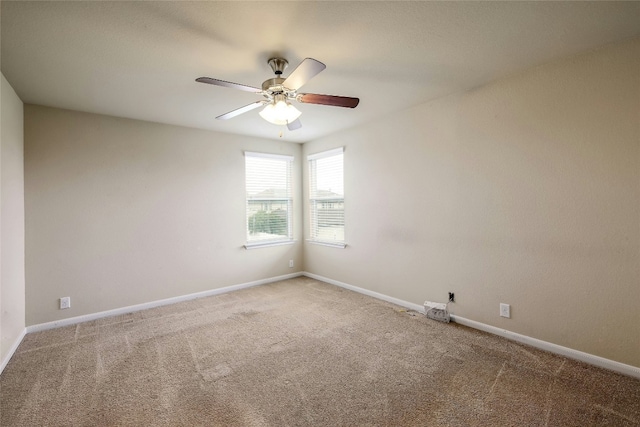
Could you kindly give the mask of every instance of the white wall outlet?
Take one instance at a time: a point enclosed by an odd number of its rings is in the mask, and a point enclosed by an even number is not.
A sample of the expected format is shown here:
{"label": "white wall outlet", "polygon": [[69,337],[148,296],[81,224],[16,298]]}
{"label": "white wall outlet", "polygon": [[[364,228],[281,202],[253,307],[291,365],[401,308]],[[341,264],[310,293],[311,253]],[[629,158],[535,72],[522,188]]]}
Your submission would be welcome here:
{"label": "white wall outlet", "polygon": [[508,304],[500,303],[500,315],[501,317],[510,318],[510,305]]}
{"label": "white wall outlet", "polygon": [[294,262],[295,261],[291,260],[289,262],[289,267],[292,268],[294,267]]}
{"label": "white wall outlet", "polygon": [[70,297],[61,297],[59,303],[60,309],[66,309],[70,308]]}

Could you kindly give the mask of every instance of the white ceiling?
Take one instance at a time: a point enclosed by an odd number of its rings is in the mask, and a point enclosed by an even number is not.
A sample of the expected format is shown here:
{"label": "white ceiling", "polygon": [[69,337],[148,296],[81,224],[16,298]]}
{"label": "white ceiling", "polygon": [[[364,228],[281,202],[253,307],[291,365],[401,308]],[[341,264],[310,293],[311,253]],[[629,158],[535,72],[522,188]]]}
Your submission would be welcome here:
{"label": "white ceiling", "polygon": [[316,58],[328,67],[300,90],[306,92],[357,97],[362,100],[356,110],[298,103],[304,128],[293,132],[284,131],[283,139],[299,142],[309,141],[445,95],[465,91],[507,75],[562,57],[640,35],[640,2],[164,2],[156,1],[122,2],[1,2],[1,70],[24,102],[69,109],[275,139],[282,128],[263,121],[255,110],[227,121],[215,120],[216,116],[260,99],[259,95],[195,82],[196,77],[207,76],[258,87],[273,74],[266,60],[275,55],[286,57],[290,64],[285,76],[305,57]]}

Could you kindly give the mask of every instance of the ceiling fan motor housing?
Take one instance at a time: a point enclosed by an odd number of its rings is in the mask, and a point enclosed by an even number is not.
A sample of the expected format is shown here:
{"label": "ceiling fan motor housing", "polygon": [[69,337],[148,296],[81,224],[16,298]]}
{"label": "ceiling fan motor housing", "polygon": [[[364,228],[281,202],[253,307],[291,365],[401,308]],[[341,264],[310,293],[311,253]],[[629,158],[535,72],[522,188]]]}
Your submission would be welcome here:
{"label": "ceiling fan motor housing", "polygon": [[272,94],[283,92],[283,88],[282,84],[285,80],[284,78],[276,77],[267,80],[263,82],[262,86],[262,90],[266,92],[268,92]]}

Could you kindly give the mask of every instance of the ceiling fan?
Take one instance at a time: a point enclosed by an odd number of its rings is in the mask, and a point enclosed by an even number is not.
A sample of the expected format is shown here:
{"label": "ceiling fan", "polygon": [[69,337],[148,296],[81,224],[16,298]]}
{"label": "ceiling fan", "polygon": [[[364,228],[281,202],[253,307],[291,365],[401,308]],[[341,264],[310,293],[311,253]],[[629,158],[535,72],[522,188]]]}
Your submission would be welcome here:
{"label": "ceiling fan", "polygon": [[262,89],[258,88],[207,77],[196,78],[197,82],[238,89],[263,95],[266,99],[249,104],[216,117],[216,119],[226,120],[260,107],[266,106],[259,114],[268,122],[279,125],[286,125],[289,130],[296,130],[302,126],[299,117],[301,112],[292,105],[290,101],[295,100],[301,103],[315,104],[353,108],[359,104],[359,98],[296,92],[308,81],[326,68],[324,64],[312,58],[305,58],[286,79],[280,76],[289,64],[286,59],[276,57],[267,60],[275,74],[274,78],[267,79],[262,84]]}

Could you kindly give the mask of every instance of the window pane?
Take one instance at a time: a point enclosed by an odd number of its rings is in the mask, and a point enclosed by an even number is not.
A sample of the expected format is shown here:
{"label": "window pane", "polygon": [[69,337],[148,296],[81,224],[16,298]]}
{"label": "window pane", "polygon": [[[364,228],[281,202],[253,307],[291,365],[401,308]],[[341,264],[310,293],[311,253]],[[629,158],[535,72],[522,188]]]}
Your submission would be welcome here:
{"label": "window pane", "polygon": [[311,240],[339,243],[344,242],[344,190],[343,167],[343,154],[341,149],[337,153],[333,150],[325,156],[321,153],[310,157],[309,161],[310,183],[310,214]]}
{"label": "window pane", "polygon": [[247,222],[247,243],[253,243],[292,240],[292,228],[291,224],[292,204],[291,178],[292,158],[287,156],[267,156],[256,153],[245,153],[246,178]]}

